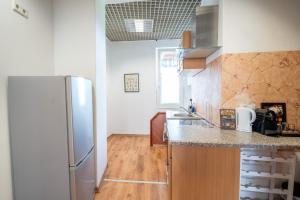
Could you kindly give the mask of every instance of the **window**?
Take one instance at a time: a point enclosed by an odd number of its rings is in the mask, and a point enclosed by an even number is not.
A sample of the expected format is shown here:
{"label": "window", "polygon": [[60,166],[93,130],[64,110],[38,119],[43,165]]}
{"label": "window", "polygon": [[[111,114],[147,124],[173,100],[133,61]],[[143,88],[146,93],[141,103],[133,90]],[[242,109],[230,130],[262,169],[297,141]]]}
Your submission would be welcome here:
{"label": "window", "polygon": [[179,106],[180,100],[180,80],[177,72],[178,66],[178,54],[176,48],[157,48],[156,54],[157,66],[157,103],[159,107],[164,108],[174,108]]}

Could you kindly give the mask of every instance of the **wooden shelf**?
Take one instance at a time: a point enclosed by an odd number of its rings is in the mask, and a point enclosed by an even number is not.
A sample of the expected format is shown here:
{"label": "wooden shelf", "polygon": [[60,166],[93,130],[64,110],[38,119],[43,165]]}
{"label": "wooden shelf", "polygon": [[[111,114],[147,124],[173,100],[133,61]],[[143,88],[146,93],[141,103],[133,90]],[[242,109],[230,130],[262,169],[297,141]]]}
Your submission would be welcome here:
{"label": "wooden shelf", "polygon": [[288,195],[288,190],[282,189],[273,189],[265,188],[257,186],[253,186],[241,185],[240,189],[243,191],[257,192],[264,193],[273,194]]}
{"label": "wooden shelf", "polygon": [[241,157],[242,160],[250,160],[257,161],[274,162],[278,162],[289,163],[293,162],[294,158],[293,157],[289,158],[277,157],[259,156],[255,156],[242,154]]}
{"label": "wooden shelf", "polygon": [[[275,150],[259,150],[243,149],[241,155],[241,180],[246,179],[246,183],[241,183],[240,190],[248,193],[244,199],[248,199],[251,200],[255,196],[249,195],[249,191],[250,192],[269,194],[268,200],[273,200],[277,195],[286,196],[286,200],[292,200],[293,198],[294,177],[295,173],[295,169],[296,157],[294,153]],[[278,183],[288,181],[288,189],[282,189],[278,187]],[[265,186],[265,182],[268,182],[269,184]],[[264,180],[264,187],[261,184]],[[284,170],[283,166],[289,170]],[[266,165],[268,169],[265,169]],[[262,165],[265,168],[261,168]],[[249,178],[252,180],[249,182]],[[248,198],[248,195],[251,197]]]}
{"label": "wooden shelf", "polygon": [[261,172],[253,171],[241,170],[241,176],[254,177],[272,178],[281,179],[287,179],[287,180],[289,179],[291,175],[285,174],[276,173],[272,174],[267,172]]}

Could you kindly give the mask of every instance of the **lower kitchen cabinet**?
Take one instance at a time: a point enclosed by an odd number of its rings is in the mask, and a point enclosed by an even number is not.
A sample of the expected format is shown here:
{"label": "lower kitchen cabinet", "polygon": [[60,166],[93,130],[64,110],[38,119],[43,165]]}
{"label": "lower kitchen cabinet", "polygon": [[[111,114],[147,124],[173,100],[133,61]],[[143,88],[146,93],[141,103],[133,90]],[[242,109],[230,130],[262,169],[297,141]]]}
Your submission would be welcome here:
{"label": "lower kitchen cabinet", "polygon": [[170,199],[175,200],[239,200],[240,171],[240,148],[206,147],[189,146],[179,145],[170,145],[168,156],[169,158],[169,192]]}

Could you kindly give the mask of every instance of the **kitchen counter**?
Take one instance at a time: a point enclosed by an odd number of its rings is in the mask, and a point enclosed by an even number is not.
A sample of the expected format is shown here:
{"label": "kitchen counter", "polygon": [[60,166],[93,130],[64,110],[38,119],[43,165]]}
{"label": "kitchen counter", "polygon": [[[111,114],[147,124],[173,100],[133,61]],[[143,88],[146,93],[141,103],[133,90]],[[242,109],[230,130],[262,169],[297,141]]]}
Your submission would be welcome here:
{"label": "kitchen counter", "polygon": [[219,128],[206,126],[197,125],[182,125],[179,120],[173,120],[167,118],[167,124],[168,136],[169,144],[174,145],[187,145],[209,147],[228,147],[251,148],[265,148],[296,149],[300,149],[300,137],[271,137],[260,134],[255,132],[251,133],[247,133],[241,132],[234,130],[223,130]]}

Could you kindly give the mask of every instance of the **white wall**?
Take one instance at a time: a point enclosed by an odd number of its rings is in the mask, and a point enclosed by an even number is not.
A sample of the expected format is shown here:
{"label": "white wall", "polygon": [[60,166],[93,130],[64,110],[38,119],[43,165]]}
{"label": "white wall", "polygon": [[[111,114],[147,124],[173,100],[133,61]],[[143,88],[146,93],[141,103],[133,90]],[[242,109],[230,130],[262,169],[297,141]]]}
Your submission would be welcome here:
{"label": "white wall", "polygon": [[52,4],[51,0],[34,0],[18,1],[23,7],[29,11],[29,19],[25,19],[11,10],[11,0],[0,0],[0,7],[0,83],[0,148],[0,200],[12,200],[11,173],[10,154],[7,109],[7,76],[14,75],[53,75],[53,42],[52,31]]}
{"label": "white wall", "polygon": [[53,0],[54,4],[54,57],[55,75],[73,75],[85,77],[93,81],[95,100],[95,110],[94,115],[97,149],[97,183],[99,183],[103,175],[107,162],[107,145],[106,114],[106,68],[105,25],[105,12],[104,1],[100,0]]}
{"label": "white wall", "polygon": [[300,4],[300,0],[247,0],[222,0],[223,11],[223,47],[224,53],[252,52],[259,51],[271,51],[300,50],[300,11],[299,13]]}
{"label": "white wall", "polygon": [[96,18],[95,14],[96,10],[95,5],[95,0],[53,0],[54,16],[54,57],[55,75],[73,75],[82,76],[91,79],[95,84],[96,78]]}
{"label": "white wall", "polygon": [[97,183],[100,183],[101,178],[104,174],[107,163],[107,91],[106,78],[107,74],[106,69],[106,44],[105,21],[105,6],[103,0],[96,0],[96,60],[96,92],[97,100],[96,98],[97,106],[97,117],[96,121],[97,129],[97,158],[98,156],[97,163]]}
{"label": "white wall", "polygon": [[[157,111],[156,102],[156,47],[177,47],[181,41],[177,40],[167,40],[165,41],[143,41],[121,42],[108,42],[108,121],[108,133],[121,134],[149,134],[150,130],[149,124],[151,119]],[[124,93],[123,75],[127,73],[139,73],[140,83],[140,93]]]}

